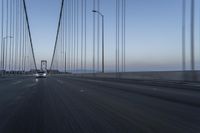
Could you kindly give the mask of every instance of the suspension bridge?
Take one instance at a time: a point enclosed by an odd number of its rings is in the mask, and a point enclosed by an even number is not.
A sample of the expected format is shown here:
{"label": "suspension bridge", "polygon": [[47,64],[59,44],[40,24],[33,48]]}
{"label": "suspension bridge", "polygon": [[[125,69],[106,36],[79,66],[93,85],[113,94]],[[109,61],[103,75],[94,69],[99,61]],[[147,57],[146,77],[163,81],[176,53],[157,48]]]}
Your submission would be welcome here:
{"label": "suspension bridge", "polygon": [[7,0],[9,1],[2,1],[1,16],[1,76],[3,76],[9,74],[27,74],[31,72],[35,72],[36,68],[36,63],[34,54],[32,41],[29,23],[26,7],[25,1]]}
{"label": "suspension bridge", "polygon": [[[151,23],[152,15],[148,22],[142,20],[142,15],[135,19],[136,11],[131,12],[133,7],[144,8],[138,3],[134,6],[131,0],[114,0],[110,1],[102,0],[60,0],[60,7],[57,27],[53,51],[52,52],[50,64],[48,66],[46,60],[37,61],[38,57],[35,53],[36,45],[32,36],[29,11],[26,0],[1,0],[0,11],[1,16],[0,75],[0,133],[27,133],[31,132],[36,133],[63,133],[67,132],[72,133],[130,133],[134,132],[155,133],[167,133],[171,132],[182,133],[195,133],[200,132],[200,101],[200,92],[199,49],[198,10],[200,7],[197,0],[177,0],[180,13],[178,19],[179,35],[178,53],[178,57],[172,56],[178,63],[178,68],[164,69],[157,69],[146,71],[134,71],[136,66],[130,66],[130,61],[136,59],[133,54],[137,51],[131,50],[135,44],[130,45],[134,39],[140,31],[136,34],[130,34],[132,29],[132,19],[141,23]],[[40,71],[44,71],[48,73],[47,78],[35,78],[35,74]],[[159,47],[155,47],[154,51],[160,54],[156,56],[163,56],[159,52]],[[145,56],[145,49],[137,50]],[[156,33],[156,28],[154,27],[150,34]],[[147,62],[154,61],[149,55]],[[145,40],[143,31],[140,39]],[[37,62],[41,62],[41,70],[38,66]],[[174,53],[171,51],[167,51],[168,55]],[[166,33],[161,37],[167,38]],[[169,65],[166,59],[165,66]],[[158,4],[160,0],[155,0]],[[145,45],[147,50],[150,48]],[[154,24],[159,27],[158,23]],[[174,35],[171,30],[170,34]]]}

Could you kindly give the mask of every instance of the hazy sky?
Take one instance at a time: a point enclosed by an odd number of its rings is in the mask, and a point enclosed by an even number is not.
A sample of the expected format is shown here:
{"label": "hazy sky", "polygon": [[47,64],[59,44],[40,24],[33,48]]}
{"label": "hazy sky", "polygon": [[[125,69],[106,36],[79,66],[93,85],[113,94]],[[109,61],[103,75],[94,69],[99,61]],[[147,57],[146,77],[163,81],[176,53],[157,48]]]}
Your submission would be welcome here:
{"label": "hazy sky", "polygon": [[[127,36],[126,53],[127,69],[136,71],[145,70],[170,70],[181,69],[181,5],[182,0],[127,0]],[[55,41],[57,26],[60,8],[61,0],[27,0],[28,11],[35,53],[37,61],[39,65],[40,60],[46,59],[49,63],[48,64],[49,66],[51,60]],[[105,42],[106,70],[112,70],[115,62],[115,0],[101,0],[101,11],[105,16]],[[92,20],[91,22],[92,15],[91,11],[92,0],[88,0],[88,7],[87,11],[88,19],[87,23],[88,29],[88,47],[90,47],[87,54],[88,58],[88,63],[90,66],[92,59],[92,54],[91,50],[92,42]],[[196,52],[196,59],[200,60],[199,33],[199,23],[200,25],[199,16],[200,16],[199,11],[200,9],[198,5],[200,5],[199,0],[196,0],[196,45],[195,44]],[[188,0],[187,7],[187,36],[187,55],[188,65],[190,60],[189,55],[190,54],[189,50],[189,26],[190,0]],[[200,64],[200,62],[197,60],[197,64]]]}

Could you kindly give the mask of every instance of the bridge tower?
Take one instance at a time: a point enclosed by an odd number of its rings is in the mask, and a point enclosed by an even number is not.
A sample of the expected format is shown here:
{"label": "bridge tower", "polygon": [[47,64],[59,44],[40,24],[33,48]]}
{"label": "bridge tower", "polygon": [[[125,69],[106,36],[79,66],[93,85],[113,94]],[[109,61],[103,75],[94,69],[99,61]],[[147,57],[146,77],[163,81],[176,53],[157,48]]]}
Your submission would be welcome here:
{"label": "bridge tower", "polygon": [[45,60],[41,60],[41,71],[43,71],[47,72],[47,61]]}

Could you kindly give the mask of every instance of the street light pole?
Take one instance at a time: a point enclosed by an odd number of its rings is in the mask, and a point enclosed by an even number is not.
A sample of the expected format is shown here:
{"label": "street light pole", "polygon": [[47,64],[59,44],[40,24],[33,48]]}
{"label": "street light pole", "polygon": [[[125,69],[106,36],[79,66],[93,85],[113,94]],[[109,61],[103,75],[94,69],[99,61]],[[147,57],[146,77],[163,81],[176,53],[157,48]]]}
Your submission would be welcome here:
{"label": "street light pole", "polygon": [[102,18],[102,73],[104,73],[104,15],[100,12],[96,10],[92,10],[92,12],[99,14]]}
{"label": "street light pole", "polygon": [[186,60],[185,49],[186,45],[185,47],[186,43],[186,38],[185,40],[186,36],[186,0],[183,0],[182,3],[182,71],[185,71],[186,69]]}
{"label": "street light pole", "polygon": [[102,73],[104,73],[104,16],[102,16]]}
{"label": "street light pole", "polygon": [[5,36],[7,37],[3,37],[3,42],[2,46],[4,47],[2,47],[3,49],[2,53],[3,51],[3,60],[2,58],[3,62],[2,60],[3,73],[2,74],[3,76],[6,70],[4,70],[5,68],[5,40],[9,38],[14,38],[11,36]]}
{"label": "street light pole", "polygon": [[195,55],[194,51],[195,39],[195,35],[194,37],[195,31],[195,0],[191,0],[191,67],[192,71],[195,71]]}

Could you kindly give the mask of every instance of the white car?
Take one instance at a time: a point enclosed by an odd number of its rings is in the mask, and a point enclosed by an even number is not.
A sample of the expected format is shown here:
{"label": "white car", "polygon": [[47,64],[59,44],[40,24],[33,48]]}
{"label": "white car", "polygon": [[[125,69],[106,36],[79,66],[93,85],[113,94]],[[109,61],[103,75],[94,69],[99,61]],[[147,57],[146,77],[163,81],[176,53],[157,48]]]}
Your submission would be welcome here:
{"label": "white car", "polygon": [[47,77],[47,73],[42,71],[40,72],[38,72],[35,74],[36,78],[46,78]]}

